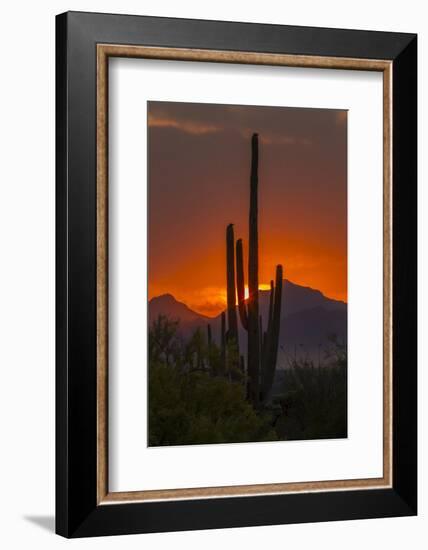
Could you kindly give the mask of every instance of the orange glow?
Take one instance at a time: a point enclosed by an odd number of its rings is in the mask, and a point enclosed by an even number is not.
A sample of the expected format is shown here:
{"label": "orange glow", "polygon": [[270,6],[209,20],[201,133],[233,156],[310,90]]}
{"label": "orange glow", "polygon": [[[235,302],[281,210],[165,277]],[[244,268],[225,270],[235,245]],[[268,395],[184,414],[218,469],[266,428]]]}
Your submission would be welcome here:
{"label": "orange glow", "polygon": [[[282,263],[284,270],[284,278],[303,286],[307,286],[319,290],[325,295],[330,298],[347,301],[347,261],[341,250],[330,249],[310,242],[304,244],[290,240],[285,244],[280,240],[269,239],[269,246],[260,257],[260,277],[266,281],[274,278],[276,263]],[[213,252],[208,258],[193,261],[189,264],[183,263],[172,272],[164,271],[169,276],[155,280],[149,277],[149,298],[166,293],[172,293],[176,299],[183,302],[196,312],[213,318],[218,315],[226,308],[226,295],[223,251],[219,250],[217,253]],[[259,290],[270,290],[270,283],[260,283]],[[248,286],[245,285],[245,298],[248,299]],[[209,286],[203,283],[210,281]],[[198,270],[193,269],[198,264]]]}
{"label": "orange glow", "polygon": [[[209,317],[216,317],[226,307],[226,261],[225,232],[228,225],[233,222],[235,239],[243,238],[245,279],[248,283],[248,226],[250,149],[248,136],[256,130],[260,137],[259,192],[259,277],[261,290],[269,290],[278,263],[283,266],[284,279],[318,290],[327,297],[347,302],[347,116],[345,111],[326,109],[302,109],[157,102],[149,102],[149,177],[148,298],[169,293],[195,311]],[[248,299],[248,286],[244,295]]]}

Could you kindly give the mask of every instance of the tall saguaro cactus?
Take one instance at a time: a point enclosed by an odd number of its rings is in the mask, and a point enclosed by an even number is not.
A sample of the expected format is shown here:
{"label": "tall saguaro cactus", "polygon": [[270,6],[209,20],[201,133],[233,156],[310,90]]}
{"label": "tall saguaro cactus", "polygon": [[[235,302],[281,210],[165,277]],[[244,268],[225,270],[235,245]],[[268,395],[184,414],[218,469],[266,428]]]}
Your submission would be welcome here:
{"label": "tall saguaro cactus", "polygon": [[249,294],[247,304],[248,324],[247,328],[248,334],[248,357],[249,395],[251,401],[257,406],[259,398],[260,345],[259,324],[259,311],[258,288],[259,284],[258,275],[258,134],[253,134],[251,142],[251,150],[252,154],[251,163],[250,188],[249,231],[248,281],[248,290]]}
{"label": "tall saguaro cactus", "polygon": [[[238,239],[236,243],[236,271],[238,306],[240,320],[243,327],[248,333],[248,355],[247,360],[248,386],[247,391],[249,400],[257,407],[268,399],[273,384],[276,366],[279,336],[282,294],[282,282],[283,272],[281,264],[276,267],[276,282],[271,281],[269,312],[267,329],[263,334],[261,317],[259,313],[258,244],[258,134],[253,134],[251,144],[252,154],[250,184],[249,236],[248,280],[249,296],[245,301],[245,283],[242,239]],[[228,297],[229,295],[229,277],[228,279]],[[233,293],[235,289],[233,284]]]}

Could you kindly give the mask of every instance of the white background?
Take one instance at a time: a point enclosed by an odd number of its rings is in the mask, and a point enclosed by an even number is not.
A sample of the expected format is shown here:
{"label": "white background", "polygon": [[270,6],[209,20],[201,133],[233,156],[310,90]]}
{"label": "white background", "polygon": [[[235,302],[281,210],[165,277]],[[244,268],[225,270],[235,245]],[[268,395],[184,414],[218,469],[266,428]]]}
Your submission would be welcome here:
{"label": "white background", "polygon": [[[2,51],[0,100],[0,259],[0,364],[3,376],[0,386],[0,464],[0,544],[6,549],[71,547],[76,548],[151,548],[215,549],[237,545],[258,549],[265,546],[301,548],[356,549],[380,545],[389,549],[425,549],[428,526],[426,505],[428,488],[424,469],[420,471],[420,515],[416,518],[297,525],[79,540],[69,542],[53,535],[54,487],[54,14],[70,9],[229,20],[415,32],[419,32],[419,85],[425,84],[428,22],[421,1],[361,0],[357,2],[302,0],[298,3],[222,1],[211,3],[160,0],[140,2],[127,0],[79,2],[73,1],[40,2],[10,2],[1,7],[0,32]],[[420,463],[426,462],[426,414],[427,377],[422,367],[426,358],[423,336],[427,337],[425,328],[426,293],[420,288],[420,373],[419,382],[420,424]],[[426,225],[421,214],[427,198],[422,186],[425,174],[423,153],[426,149],[426,110],[421,101],[419,154],[420,162],[420,282],[425,276]]]}
{"label": "white background", "polygon": [[[161,489],[382,477],[383,447],[382,418],[382,363],[383,295],[382,291],[383,179],[383,82],[381,73],[372,72],[272,67],[252,67],[213,63],[198,64],[197,71],[194,63],[132,59],[115,59],[110,62],[109,131],[109,231],[110,317],[109,340],[109,486],[112,491]],[[348,269],[349,276],[348,325],[348,439],[259,443],[228,445],[205,445],[147,448],[147,351],[146,347],[147,285],[146,245],[147,227],[146,197],[147,193],[146,120],[146,100],[216,103],[300,107],[336,108],[348,110]],[[269,464],[269,468],[254,468],[254,464]]]}

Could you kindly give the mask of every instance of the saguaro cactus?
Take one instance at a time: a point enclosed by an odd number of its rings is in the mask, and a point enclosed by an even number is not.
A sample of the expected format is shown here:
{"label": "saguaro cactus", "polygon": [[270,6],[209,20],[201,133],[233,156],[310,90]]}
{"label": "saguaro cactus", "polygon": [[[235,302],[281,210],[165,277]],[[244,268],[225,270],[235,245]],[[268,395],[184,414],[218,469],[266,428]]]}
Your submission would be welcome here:
{"label": "saguaro cactus", "polygon": [[259,311],[258,288],[259,284],[258,275],[258,134],[253,134],[251,142],[252,157],[251,162],[250,189],[249,230],[248,282],[248,286],[249,296],[247,302],[247,306],[248,324],[247,328],[248,334],[248,356],[249,396],[251,401],[257,406],[259,398],[260,345],[259,326]]}
{"label": "saguaro cactus", "polygon": [[283,274],[281,265],[276,266],[276,285],[271,281],[269,312],[267,329],[263,334],[262,319],[259,313],[258,246],[258,134],[253,134],[251,144],[252,153],[250,183],[249,240],[248,277],[249,297],[245,301],[245,281],[243,261],[243,250],[242,239],[238,239],[236,243],[236,273],[239,316],[243,327],[248,333],[248,353],[247,362],[248,384],[247,392],[249,399],[256,407],[268,399],[273,384],[276,366],[279,337],[282,291],[282,278]]}

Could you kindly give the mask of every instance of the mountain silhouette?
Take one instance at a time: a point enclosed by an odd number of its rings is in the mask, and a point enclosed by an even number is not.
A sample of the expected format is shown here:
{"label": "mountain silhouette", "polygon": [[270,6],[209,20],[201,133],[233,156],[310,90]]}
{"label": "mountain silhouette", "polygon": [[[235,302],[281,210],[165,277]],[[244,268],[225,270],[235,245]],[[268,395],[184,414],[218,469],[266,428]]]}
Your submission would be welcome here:
{"label": "mountain silhouette", "polygon": [[152,298],[149,303],[149,320],[150,324],[161,314],[173,319],[179,319],[181,323],[185,324],[188,323],[192,323],[196,321],[209,322],[210,318],[202,315],[193,311],[185,304],[176,300],[171,294],[166,294]]}
{"label": "mountain silhouette", "polygon": [[[282,305],[281,311],[280,346],[278,357],[278,367],[285,367],[294,358],[311,360],[316,364],[323,359],[326,351],[330,346],[330,340],[333,335],[341,342],[347,342],[347,303],[326,297],[318,290],[296,284],[288,280],[284,280]],[[153,298],[149,302],[149,323],[151,324],[159,315],[163,315],[171,319],[180,321],[179,331],[183,338],[188,339],[198,327],[206,331],[208,322],[211,326],[214,341],[220,343],[220,336],[221,316],[210,318],[193,311],[185,304],[176,300],[170,293]],[[263,321],[263,327],[266,328],[269,305],[269,290],[259,290],[259,306]],[[247,333],[239,326],[239,336],[241,349],[245,355]]]}

